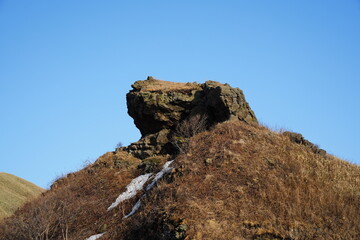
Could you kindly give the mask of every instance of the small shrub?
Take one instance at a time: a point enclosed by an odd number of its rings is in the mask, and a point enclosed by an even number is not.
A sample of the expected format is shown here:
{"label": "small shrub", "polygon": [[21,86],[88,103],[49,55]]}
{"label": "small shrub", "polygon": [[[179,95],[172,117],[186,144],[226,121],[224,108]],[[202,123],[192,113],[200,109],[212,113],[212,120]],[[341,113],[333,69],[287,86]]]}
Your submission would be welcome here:
{"label": "small shrub", "polygon": [[123,147],[123,143],[121,142],[120,142],[116,144],[116,149],[119,148]]}
{"label": "small shrub", "polygon": [[193,136],[197,135],[199,133],[204,132],[207,128],[207,122],[208,124],[207,116],[198,114],[190,117],[179,124],[177,125],[174,136],[173,137],[173,143],[180,153],[184,153],[187,152],[189,145],[189,139]]}

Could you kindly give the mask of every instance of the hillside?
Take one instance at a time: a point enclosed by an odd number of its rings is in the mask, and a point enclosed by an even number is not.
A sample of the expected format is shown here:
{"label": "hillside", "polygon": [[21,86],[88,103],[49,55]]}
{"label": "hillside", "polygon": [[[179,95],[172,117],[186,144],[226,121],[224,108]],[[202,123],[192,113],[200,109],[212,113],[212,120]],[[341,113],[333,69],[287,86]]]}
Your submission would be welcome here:
{"label": "hillside", "polygon": [[11,215],[17,208],[21,206],[27,201],[34,197],[38,195],[45,190],[25,180],[13,175],[6,173],[0,172],[0,219]]}
{"label": "hillside", "polygon": [[[179,85],[171,85],[181,89],[180,93],[172,91],[163,81],[149,80],[136,82],[126,98],[140,109],[136,115],[128,104],[129,113],[134,119],[143,136],[138,142],[105,154],[80,171],[69,174],[53,183],[51,189],[33,201],[28,203],[0,225],[0,240],[31,239],[45,239],[104,240],[108,239],[139,240],[229,239],[276,240],[324,239],[360,239],[360,167],[332,156],[305,139],[302,135],[290,132],[276,132],[258,124],[256,118],[240,90],[214,82],[191,86],[190,90]],[[148,85],[153,81],[167,91],[159,91]],[[142,121],[153,122],[153,128]]]}

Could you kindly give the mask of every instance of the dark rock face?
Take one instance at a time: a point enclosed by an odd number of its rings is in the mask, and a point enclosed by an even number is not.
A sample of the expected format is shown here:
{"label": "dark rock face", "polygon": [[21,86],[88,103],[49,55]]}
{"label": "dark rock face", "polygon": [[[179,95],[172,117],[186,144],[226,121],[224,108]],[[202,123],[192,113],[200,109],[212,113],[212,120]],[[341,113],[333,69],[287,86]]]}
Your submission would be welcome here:
{"label": "dark rock face", "polygon": [[320,148],[315,144],[305,139],[301,134],[293,132],[287,131],[282,134],[286,136],[290,139],[291,143],[292,142],[303,145],[307,147],[312,151],[317,154],[324,156],[326,155],[326,151]]}
{"label": "dark rock face", "polygon": [[132,86],[133,89],[127,95],[127,101],[128,113],[134,120],[135,124],[142,134],[142,138],[137,142],[123,148],[141,159],[157,154],[167,154],[173,151],[171,144],[169,140],[173,131],[179,123],[188,118],[199,114],[207,116],[209,126],[228,120],[239,120],[251,123],[258,123],[255,115],[246,101],[243,93],[240,89],[231,87],[227,84],[223,84],[213,81],[208,81],[203,84],[193,83],[177,83],[158,80],[150,77],[144,81],[137,81]]}

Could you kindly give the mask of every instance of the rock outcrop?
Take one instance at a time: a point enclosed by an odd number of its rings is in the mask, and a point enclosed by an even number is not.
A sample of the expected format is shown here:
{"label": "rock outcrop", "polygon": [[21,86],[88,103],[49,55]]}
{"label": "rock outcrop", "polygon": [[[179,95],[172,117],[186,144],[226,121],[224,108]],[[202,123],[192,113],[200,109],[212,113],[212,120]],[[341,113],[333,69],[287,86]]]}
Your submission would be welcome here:
{"label": "rock outcrop", "polygon": [[327,152],[323,149],[320,148],[315,144],[309,141],[302,136],[302,134],[288,131],[286,131],[282,134],[286,136],[290,139],[291,143],[292,142],[303,145],[309,148],[312,152],[325,156]]}
{"label": "rock outcrop", "polygon": [[163,81],[148,77],[147,80],[135,82],[132,86],[133,89],[127,94],[127,101],[128,113],[134,120],[135,125],[140,131],[142,135],[140,140],[123,149],[142,159],[157,154],[172,154],[175,150],[170,140],[178,124],[192,116],[199,115],[205,115],[209,126],[228,120],[239,120],[251,123],[258,123],[255,115],[246,101],[243,92],[238,88],[232,88],[227,84],[223,84],[213,81],[208,81],[203,84],[193,83],[179,83]]}

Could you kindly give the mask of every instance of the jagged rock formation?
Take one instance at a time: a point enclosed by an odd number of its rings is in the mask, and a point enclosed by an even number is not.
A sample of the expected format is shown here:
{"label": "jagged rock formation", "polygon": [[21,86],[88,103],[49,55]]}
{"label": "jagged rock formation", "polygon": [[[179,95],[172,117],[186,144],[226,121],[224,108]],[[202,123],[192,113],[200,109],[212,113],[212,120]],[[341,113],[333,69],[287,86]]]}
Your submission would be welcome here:
{"label": "jagged rock formation", "polygon": [[325,150],[320,148],[315,144],[309,141],[302,136],[302,134],[288,131],[286,131],[282,134],[288,137],[292,142],[303,145],[311,149],[314,153],[326,156],[326,152]]}
{"label": "jagged rock formation", "polygon": [[238,88],[232,88],[227,84],[223,84],[213,81],[208,81],[203,84],[193,83],[178,83],[163,81],[149,77],[144,81],[138,81],[133,84],[132,89],[127,95],[128,114],[133,118],[135,124],[142,134],[142,138],[137,142],[123,149],[142,159],[157,154],[170,154],[174,152],[174,148],[171,143],[170,139],[177,125],[192,116],[199,115],[206,115],[208,124],[210,126],[223,121],[236,119],[250,123],[258,123],[255,115],[246,101],[243,92]]}

